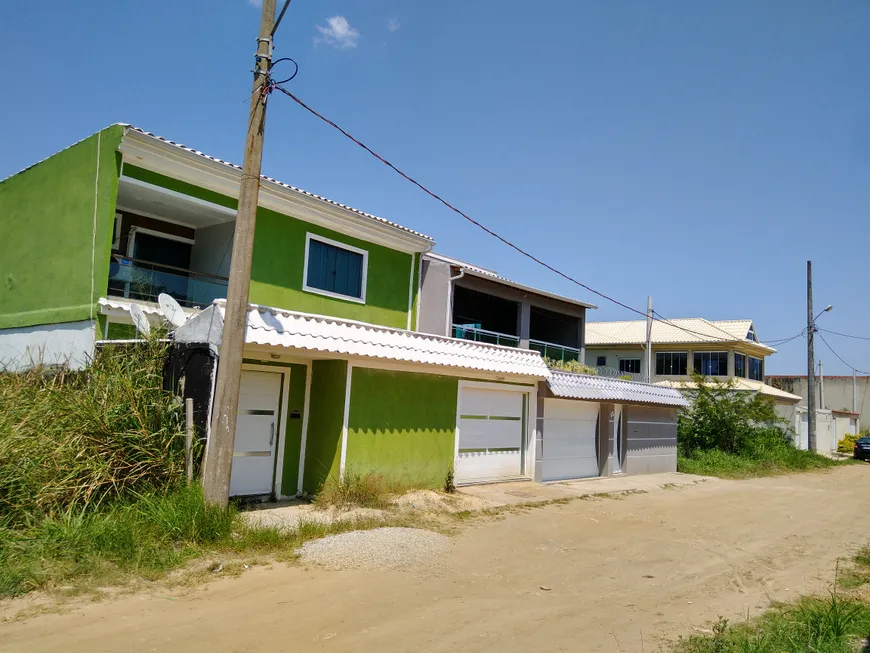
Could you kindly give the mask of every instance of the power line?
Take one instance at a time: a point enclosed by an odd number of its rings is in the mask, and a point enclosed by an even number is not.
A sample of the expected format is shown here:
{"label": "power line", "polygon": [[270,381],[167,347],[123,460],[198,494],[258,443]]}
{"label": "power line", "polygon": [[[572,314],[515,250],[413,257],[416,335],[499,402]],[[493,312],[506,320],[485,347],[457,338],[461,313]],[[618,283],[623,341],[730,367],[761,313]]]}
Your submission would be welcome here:
{"label": "power line", "polygon": [[859,369],[851,365],[844,360],[831,346],[827,341],[821,334],[817,332],[820,338],[831,352],[845,365],[851,369],[857,372],[864,374],[870,374],[870,373]]}
{"label": "power line", "polygon": [[274,38],[275,33],[276,33],[281,22],[290,4],[291,0],[286,0],[281,10],[271,31],[270,35]]}
{"label": "power line", "polygon": [[[295,95],[278,84],[272,87],[282,92],[304,109],[339,132],[408,181],[449,209],[517,252],[561,277],[598,296],[623,308],[646,318],[647,312],[632,307],[581,282],[544,261],[520,247],[454,206],[403,171],[356,138],[337,124],[324,116],[308,105]],[[698,333],[680,326],[660,317],[651,318],[686,332],[709,339],[710,335]],[[733,342],[733,335],[728,338],[712,339],[712,341]]]}
{"label": "power line", "polygon": [[819,331],[823,331],[830,334],[837,335],[843,337],[862,340],[870,340],[870,337],[853,335],[841,333],[825,329],[819,329]]}

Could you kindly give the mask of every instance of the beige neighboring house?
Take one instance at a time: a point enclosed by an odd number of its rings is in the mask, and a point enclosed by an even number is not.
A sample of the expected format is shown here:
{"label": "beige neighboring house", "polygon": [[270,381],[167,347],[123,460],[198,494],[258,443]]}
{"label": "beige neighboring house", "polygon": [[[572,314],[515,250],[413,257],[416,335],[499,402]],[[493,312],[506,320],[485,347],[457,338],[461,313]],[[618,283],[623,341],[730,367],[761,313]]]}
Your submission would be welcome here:
{"label": "beige neighboring house", "polygon": [[[652,364],[650,382],[679,389],[693,387],[692,371],[725,381],[733,379],[738,390],[759,392],[774,399],[780,412],[787,407],[791,408],[802,399],[798,396],[764,383],[765,358],[776,352],[774,348],[759,342],[752,320],[728,320],[712,321],[701,318],[683,318],[653,321],[651,334]],[[644,320],[610,322],[588,322],[586,328],[586,364],[596,368],[599,375],[643,380],[647,379],[646,347],[648,323]]]}

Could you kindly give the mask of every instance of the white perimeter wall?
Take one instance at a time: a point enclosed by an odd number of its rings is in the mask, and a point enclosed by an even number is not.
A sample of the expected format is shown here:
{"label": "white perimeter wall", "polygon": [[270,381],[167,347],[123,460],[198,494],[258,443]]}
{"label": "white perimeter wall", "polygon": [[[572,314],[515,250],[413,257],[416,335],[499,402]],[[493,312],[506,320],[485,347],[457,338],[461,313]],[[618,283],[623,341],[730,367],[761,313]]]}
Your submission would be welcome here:
{"label": "white perimeter wall", "polygon": [[82,369],[94,352],[95,334],[95,323],[89,319],[85,321],[8,329],[0,330],[0,368],[15,371],[27,368],[40,363],[48,365],[68,365],[72,369]]}

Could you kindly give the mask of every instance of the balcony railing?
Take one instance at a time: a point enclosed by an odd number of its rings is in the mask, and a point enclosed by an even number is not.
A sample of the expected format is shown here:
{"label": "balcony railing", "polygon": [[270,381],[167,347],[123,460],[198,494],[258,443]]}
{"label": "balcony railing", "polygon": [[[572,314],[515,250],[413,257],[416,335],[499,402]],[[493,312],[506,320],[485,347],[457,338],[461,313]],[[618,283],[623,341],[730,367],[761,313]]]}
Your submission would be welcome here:
{"label": "balcony railing", "polygon": [[108,295],[155,302],[160,293],[165,293],[173,297],[183,306],[203,306],[211,303],[214,299],[226,297],[228,281],[226,277],[219,276],[117,255],[113,255],[110,264]]}
{"label": "balcony railing", "polygon": [[519,338],[516,336],[482,329],[475,325],[466,325],[454,324],[453,327],[452,337],[486,343],[514,347],[519,347]]}
{"label": "balcony railing", "polygon": [[605,366],[594,367],[598,376],[641,382],[645,381],[644,375],[639,373],[633,373],[621,371],[616,368]]}
{"label": "balcony railing", "polygon": [[558,361],[579,361],[580,357],[580,351],[579,349],[538,340],[529,339],[529,348],[539,351],[543,357]]}

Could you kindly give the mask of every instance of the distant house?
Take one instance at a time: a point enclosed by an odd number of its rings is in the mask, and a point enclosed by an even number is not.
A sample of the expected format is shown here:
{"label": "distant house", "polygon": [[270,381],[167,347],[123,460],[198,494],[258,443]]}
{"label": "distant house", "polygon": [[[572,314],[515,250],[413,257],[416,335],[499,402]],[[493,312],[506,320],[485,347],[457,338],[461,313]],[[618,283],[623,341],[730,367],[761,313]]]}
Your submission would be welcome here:
{"label": "distant house", "polygon": [[639,380],[649,378],[650,382],[680,389],[693,387],[692,374],[696,373],[724,381],[733,380],[737,390],[759,392],[774,399],[778,405],[792,406],[801,400],[799,396],[764,383],[765,359],[777,350],[760,342],[751,319],[710,321],[702,318],[684,318],[653,322],[651,338],[651,368],[647,378],[646,335],[647,324],[645,320],[610,322],[588,322],[586,332],[586,362],[604,376],[616,376]]}

